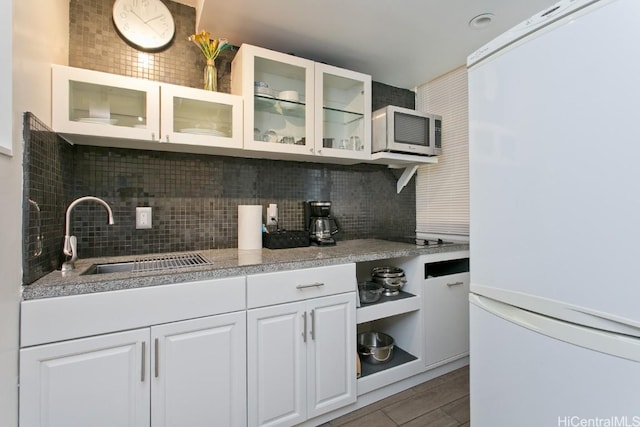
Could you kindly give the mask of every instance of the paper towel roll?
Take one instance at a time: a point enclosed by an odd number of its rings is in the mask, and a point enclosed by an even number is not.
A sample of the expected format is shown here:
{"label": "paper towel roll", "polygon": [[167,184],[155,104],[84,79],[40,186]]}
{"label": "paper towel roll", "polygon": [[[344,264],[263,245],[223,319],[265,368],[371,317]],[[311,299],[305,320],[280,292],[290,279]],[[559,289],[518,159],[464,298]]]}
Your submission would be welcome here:
{"label": "paper towel roll", "polygon": [[256,265],[262,263],[262,249],[243,250],[239,249],[238,252],[238,264],[242,266],[247,265]]}
{"label": "paper towel roll", "polygon": [[247,250],[262,248],[262,205],[238,205],[238,249]]}

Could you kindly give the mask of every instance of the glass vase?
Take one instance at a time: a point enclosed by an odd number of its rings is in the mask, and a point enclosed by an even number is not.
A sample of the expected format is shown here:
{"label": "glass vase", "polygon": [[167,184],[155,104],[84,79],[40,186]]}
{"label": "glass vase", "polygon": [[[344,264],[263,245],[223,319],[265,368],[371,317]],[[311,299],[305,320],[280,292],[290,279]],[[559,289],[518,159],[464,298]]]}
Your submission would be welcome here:
{"label": "glass vase", "polygon": [[214,59],[207,59],[206,64],[204,70],[204,90],[217,91],[217,71],[215,65]]}

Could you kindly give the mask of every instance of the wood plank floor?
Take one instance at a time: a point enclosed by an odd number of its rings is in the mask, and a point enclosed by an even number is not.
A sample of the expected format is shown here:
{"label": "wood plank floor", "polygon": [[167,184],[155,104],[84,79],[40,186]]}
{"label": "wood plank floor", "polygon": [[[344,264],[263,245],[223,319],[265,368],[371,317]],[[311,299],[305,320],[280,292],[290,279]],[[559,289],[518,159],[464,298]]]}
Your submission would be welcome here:
{"label": "wood plank floor", "polygon": [[324,424],[320,427],[354,427],[358,426],[375,427],[420,427],[424,426],[435,427],[469,427],[469,370],[467,366],[426,382],[350,413]]}

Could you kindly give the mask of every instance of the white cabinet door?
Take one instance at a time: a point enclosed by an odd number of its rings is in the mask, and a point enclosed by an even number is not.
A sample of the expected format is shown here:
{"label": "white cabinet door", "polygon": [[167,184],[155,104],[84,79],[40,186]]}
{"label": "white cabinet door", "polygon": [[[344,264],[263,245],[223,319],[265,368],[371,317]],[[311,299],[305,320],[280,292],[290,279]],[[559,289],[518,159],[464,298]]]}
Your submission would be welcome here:
{"label": "white cabinet door", "polygon": [[310,321],[307,348],[308,373],[307,418],[311,418],[331,411],[356,401],[356,349],[355,338],[356,332],[355,323],[355,293],[349,293],[310,300],[307,305]]}
{"label": "white cabinet door", "polygon": [[243,144],[242,97],[229,94],[167,84],[161,84],[161,141],[163,142],[210,147],[230,148],[241,149]]}
{"label": "white cabinet door", "polygon": [[266,152],[285,153],[301,155],[313,155],[314,119],[314,61],[246,44],[242,44],[233,60],[231,74],[231,93],[244,96],[244,148]]}
{"label": "white cabinet door", "polygon": [[355,292],[256,309],[248,311],[248,409],[250,426],[290,426],[349,404],[356,401],[355,346]]}
{"label": "white cabinet door", "polygon": [[426,340],[425,358],[427,366],[438,364],[445,361],[468,354],[469,348],[469,307],[468,303],[469,285],[469,273],[467,272],[426,279],[424,283],[424,316]]}
{"label": "white cabinet door", "polygon": [[58,65],[52,65],[52,102],[57,107],[52,110],[52,128],[58,133],[158,141],[160,128],[160,91],[158,82],[107,73]]}
{"label": "white cabinet door", "polygon": [[150,397],[149,378],[149,329],[141,329],[131,331],[32,347],[20,350],[20,427],[78,427],[149,426]]}
{"label": "white cabinet door", "polygon": [[151,394],[152,422],[153,427],[212,426],[246,426],[246,312],[239,312],[151,327],[152,351],[152,390]]}
{"label": "white cabinet door", "polygon": [[306,420],[306,365],[305,342],[308,338],[306,331],[307,322],[304,302],[300,302],[256,309],[247,311],[247,374],[248,396],[248,421],[250,426],[290,426]]}
{"label": "white cabinet door", "polygon": [[320,63],[315,63],[315,153],[322,156],[343,158],[362,159],[371,159],[371,76]]}

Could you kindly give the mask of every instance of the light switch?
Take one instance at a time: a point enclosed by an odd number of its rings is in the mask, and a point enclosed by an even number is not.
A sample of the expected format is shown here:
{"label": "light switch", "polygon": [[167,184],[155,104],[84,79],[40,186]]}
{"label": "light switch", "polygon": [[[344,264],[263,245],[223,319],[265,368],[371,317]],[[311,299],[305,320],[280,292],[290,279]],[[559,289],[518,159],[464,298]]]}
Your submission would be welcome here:
{"label": "light switch", "polygon": [[136,229],[148,229],[152,228],[152,207],[136,207]]}

